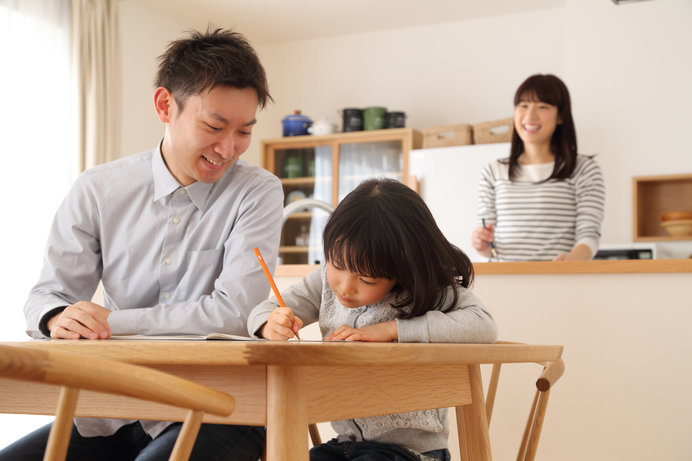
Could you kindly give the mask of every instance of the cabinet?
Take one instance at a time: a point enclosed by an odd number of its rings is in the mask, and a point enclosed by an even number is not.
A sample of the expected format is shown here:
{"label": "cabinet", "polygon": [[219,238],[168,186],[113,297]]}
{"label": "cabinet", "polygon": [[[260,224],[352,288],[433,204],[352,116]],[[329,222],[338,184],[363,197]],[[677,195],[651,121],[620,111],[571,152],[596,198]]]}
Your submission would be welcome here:
{"label": "cabinet", "polygon": [[[422,147],[422,136],[419,131],[409,128],[389,129],[339,133],[322,136],[296,136],[262,140],[262,157],[263,167],[277,175],[282,181],[286,201],[285,205],[304,198],[313,198],[329,204],[333,207],[362,181],[372,177],[388,177],[398,180],[418,191],[416,179],[409,174],[409,151]],[[328,215],[323,209],[307,208],[287,216],[282,232],[279,257],[282,264],[313,264],[322,259],[321,232]]]}
{"label": "cabinet", "polygon": [[680,237],[669,236],[661,224],[661,217],[663,213],[673,211],[692,211],[692,174],[684,174],[680,175],[633,177],[633,241],[692,241],[692,236]]}

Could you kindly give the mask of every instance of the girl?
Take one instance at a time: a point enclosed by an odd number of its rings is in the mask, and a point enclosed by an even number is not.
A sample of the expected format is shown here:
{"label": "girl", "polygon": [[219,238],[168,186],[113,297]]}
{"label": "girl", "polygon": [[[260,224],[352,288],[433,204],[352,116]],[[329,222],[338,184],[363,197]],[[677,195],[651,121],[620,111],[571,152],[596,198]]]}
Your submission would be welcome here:
{"label": "girl", "polygon": [[[577,154],[577,143],[568,89],[557,76],[536,74],[530,77],[519,86],[514,97],[514,128],[509,158],[491,163],[483,172],[479,188],[479,214],[487,225],[476,228],[472,234],[472,245],[480,254],[510,261],[533,260],[588,260],[594,256],[598,248],[604,211],[605,189],[601,169],[592,157]],[[497,255],[491,255],[493,242]]]}
{"label": "girl", "polygon": [[[497,339],[497,328],[490,314],[469,289],[473,278],[473,267],[467,256],[446,240],[421,197],[405,185],[391,179],[372,179],[362,183],[344,199],[330,216],[324,230],[325,263],[281,295],[288,307],[280,307],[274,298],[255,307],[249,316],[248,328],[251,335],[273,340],[285,340],[294,336],[303,325],[318,321],[324,340],[370,341],[491,343]],[[348,459],[427,460],[449,460],[447,445],[448,429],[446,408],[332,422],[338,437],[311,450],[311,461]],[[363,453],[363,457],[356,458],[355,453]]]}

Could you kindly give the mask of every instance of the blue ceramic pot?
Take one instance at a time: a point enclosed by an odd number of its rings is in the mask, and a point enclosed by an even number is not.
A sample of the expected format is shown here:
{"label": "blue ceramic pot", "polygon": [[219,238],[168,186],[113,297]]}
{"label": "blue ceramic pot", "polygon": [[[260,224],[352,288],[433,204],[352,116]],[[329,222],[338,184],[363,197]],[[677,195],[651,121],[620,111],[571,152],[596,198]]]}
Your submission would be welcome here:
{"label": "blue ceramic pot", "polygon": [[300,111],[296,109],[295,113],[287,116],[282,120],[283,130],[283,136],[293,136],[308,135],[308,128],[313,124],[309,117],[302,115]]}

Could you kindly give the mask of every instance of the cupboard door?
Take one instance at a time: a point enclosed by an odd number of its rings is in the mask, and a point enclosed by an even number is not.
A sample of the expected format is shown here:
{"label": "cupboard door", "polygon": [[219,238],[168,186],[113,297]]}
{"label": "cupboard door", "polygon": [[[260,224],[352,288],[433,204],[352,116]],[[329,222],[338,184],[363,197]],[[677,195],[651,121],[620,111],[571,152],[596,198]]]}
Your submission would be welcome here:
{"label": "cupboard door", "polygon": [[[285,206],[298,200],[312,198],[331,204],[332,200],[332,147],[326,146],[279,149],[274,150],[275,173],[281,180],[284,192]],[[320,209],[308,207],[298,210],[285,217],[280,244],[280,264],[314,264],[322,261],[322,232],[328,213]]]}
{"label": "cupboard door", "polygon": [[364,180],[375,177],[385,177],[404,182],[403,169],[404,171],[402,142],[398,140],[389,141],[346,143],[340,144],[338,171],[338,201],[340,201]]}

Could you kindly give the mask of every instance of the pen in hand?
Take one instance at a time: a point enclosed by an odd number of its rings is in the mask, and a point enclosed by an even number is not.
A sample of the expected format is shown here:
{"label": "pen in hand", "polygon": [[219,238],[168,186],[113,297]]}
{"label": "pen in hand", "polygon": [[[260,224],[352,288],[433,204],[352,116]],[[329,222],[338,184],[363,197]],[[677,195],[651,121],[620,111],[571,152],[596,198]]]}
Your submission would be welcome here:
{"label": "pen in hand", "polygon": [[[494,241],[490,241],[489,244],[492,257],[493,258],[497,259],[497,252],[495,248]],[[487,229],[485,218],[482,218],[482,223],[483,227]]]}
{"label": "pen in hand", "polygon": [[[258,259],[260,263],[266,277],[270,284],[275,296],[281,307],[286,307],[286,306],[275,283],[267,266],[258,248],[254,248],[254,252]],[[297,332],[295,332],[295,335],[298,340],[301,340]]]}

